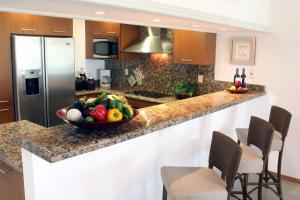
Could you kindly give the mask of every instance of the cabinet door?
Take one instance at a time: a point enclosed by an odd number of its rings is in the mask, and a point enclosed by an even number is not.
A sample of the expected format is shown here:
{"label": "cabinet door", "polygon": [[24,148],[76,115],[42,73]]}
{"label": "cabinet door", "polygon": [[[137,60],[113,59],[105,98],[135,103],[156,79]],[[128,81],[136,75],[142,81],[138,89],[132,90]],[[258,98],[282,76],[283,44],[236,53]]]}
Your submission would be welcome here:
{"label": "cabinet door", "polygon": [[27,14],[23,14],[14,13],[10,14],[11,26],[11,32],[13,33],[20,34],[39,35],[43,35],[43,16],[39,16]]}
{"label": "cabinet door", "polygon": [[103,31],[101,26],[99,26],[98,22],[92,21],[85,21],[86,33],[86,58],[92,59],[93,57],[93,50],[92,52],[93,46],[93,38],[101,36],[101,35]]}
{"label": "cabinet door", "polygon": [[14,121],[14,109],[12,105],[1,105],[0,108],[0,124],[12,122]]}
{"label": "cabinet door", "polygon": [[150,102],[148,101],[144,101],[136,99],[131,98],[127,98],[128,102],[133,108],[138,109],[152,106],[157,105],[159,105],[159,103]]}
{"label": "cabinet door", "polygon": [[120,24],[118,23],[101,22],[100,23],[99,21],[99,25],[102,26],[102,35],[105,36],[119,36],[120,32]]}
{"label": "cabinet door", "polygon": [[0,161],[0,199],[3,200],[25,200],[24,190],[23,175],[17,171],[13,169],[4,163],[5,162]]}
{"label": "cabinet door", "polygon": [[1,26],[0,31],[0,78],[1,82],[0,87],[0,106],[3,105],[13,104],[13,99],[12,97],[13,95],[12,76],[12,71],[10,63],[10,33],[9,18],[9,14],[0,12],[0,22]]}
{"label": "cabinet door", "polygon": [[215,34],[199,32],[182,30],[175,30],[174,37],[174,46],[173,53],[174,63],[185,64],[201,64],[205,65],[214,64],[215,58],[215,48],[216,42],[215,44],[216,37],[215,39]]}
{"label": "cabinet door", "polygon": [[73,20],[71,19],[60,18],[54,17],[44,17],[44,33],[45,35],[62,36],[72,36],[73,34]]}
{"label": "cabinet door", "polygon": [[93,37],[110,36],[119,36],[120,32],[120,24],[118,23],[103,22],[93,21],[88,21],[87,19],[86,24],[86,31],[89,35]]}
{"label": "cabinet door", "polygon": [[136,53],[127,53],[122,51],[126,49],[126,48],[140,41],[140,27],[138,26],[133,25],[121,24],[120,29],[120,38],[119,43],[120,49],[119,60],[125,61],[138,60],[140,59],[140,54]]}

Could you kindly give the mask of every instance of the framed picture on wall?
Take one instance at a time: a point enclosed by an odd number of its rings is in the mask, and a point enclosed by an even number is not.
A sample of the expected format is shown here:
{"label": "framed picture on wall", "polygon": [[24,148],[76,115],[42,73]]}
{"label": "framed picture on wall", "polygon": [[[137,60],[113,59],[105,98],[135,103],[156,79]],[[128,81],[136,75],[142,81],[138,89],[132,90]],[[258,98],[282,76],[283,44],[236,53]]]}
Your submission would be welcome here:
{"label": "framed picture on wall", "polygon": [[232,38],[231,41],[232,46],[231,47],[231,53],[230,62],[231,64],[240,65],[255,65],[255,60],[256,42],[256,38],[254,37],[235,37],[237,38]]}

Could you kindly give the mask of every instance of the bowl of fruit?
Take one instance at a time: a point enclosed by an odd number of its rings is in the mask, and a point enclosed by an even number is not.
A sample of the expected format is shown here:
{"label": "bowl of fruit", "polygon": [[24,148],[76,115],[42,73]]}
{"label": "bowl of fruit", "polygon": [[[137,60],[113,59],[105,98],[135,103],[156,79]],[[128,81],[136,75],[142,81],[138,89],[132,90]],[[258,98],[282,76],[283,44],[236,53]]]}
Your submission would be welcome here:
{"label": "bowl of fruit", "polygon": [[138,110],[134,109],[129,105],[127,100],[124,96],[104,93],[102,93],[96,98],[88,98],[84,97],[79,99],[69,106],[64,108],[59,109],[56,114],[60,118],[64,121],[78,127],[85,128],[105,128],[114,127],[129,121],[138,115]]}
{"label": "bowl of fruit", "polygon": [[231,88],[226,88],[226,90],[232,93],[241,94],[247,93],[250,89],[251,88],[243,87],[242,86],[242,85],[240,81],[236,81],[233,86],[229,87]]}

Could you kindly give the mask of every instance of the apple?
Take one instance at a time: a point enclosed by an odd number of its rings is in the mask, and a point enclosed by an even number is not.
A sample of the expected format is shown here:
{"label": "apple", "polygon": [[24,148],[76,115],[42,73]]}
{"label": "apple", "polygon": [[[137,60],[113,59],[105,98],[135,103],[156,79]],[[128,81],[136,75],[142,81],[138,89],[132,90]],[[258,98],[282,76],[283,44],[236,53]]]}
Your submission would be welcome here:
{"label": "apple", "polygon": [[243,91],[243,87],[238,87],[237,90],[238,92],[242,92]]}
{"label": "apple", "polygon": [[242,87],[241,86],[241,81],[237,81],[234,83],[236,88]]}

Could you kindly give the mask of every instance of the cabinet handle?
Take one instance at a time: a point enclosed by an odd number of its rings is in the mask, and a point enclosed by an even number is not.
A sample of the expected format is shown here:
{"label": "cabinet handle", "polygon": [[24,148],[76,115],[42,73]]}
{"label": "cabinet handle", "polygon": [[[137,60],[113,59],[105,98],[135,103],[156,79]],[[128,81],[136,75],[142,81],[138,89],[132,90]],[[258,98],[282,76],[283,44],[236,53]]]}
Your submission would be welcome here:
{"label": "cabinet handle", "polygon": [[0,173],[1,175],[5,175],[7,173],[2,169],[0,167]]}
{"label": "cabinet handle", "polygon": [[7,108],[5,109],[0,109],[0,112],[5,112],[10,110]]}
{"label": "cabinet handle", "polygon": [[194,60],[190,59],[180,59],[183,61],[188,62],[192,62]]}
{"label": "cabinet handle", "polygon": [[25,31],[30,31],[35,32],[36,30],[37,29],[27,28],[23,28],[20,30]]}
{"label": "cabinet handle", "polygon": [[109,34],[116,34],[116,32],[106,32]]}
{"label": "cabinet handle", "polygon": [[0,103],[8,103],[10,101],[8,100],[0,100]]}
{"label": "cabinet handle", "polygon": [[52,32],[57,33],[66,33],[66,31],[64,30],[55,30]]}
{"label": "cabinet handle", "polygon": [[103,33],[99,32],[97,32],[92,34],[96,35],[101,35]]}

